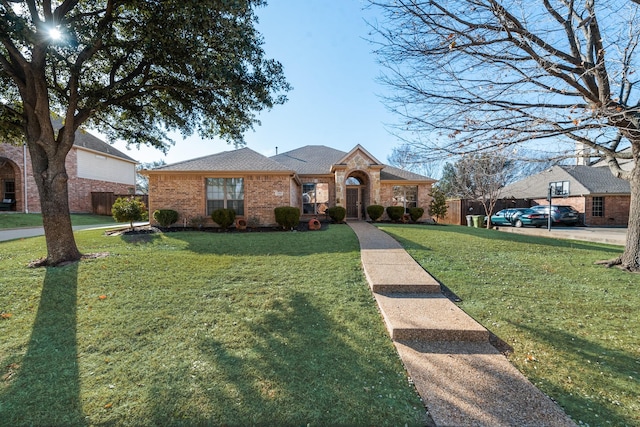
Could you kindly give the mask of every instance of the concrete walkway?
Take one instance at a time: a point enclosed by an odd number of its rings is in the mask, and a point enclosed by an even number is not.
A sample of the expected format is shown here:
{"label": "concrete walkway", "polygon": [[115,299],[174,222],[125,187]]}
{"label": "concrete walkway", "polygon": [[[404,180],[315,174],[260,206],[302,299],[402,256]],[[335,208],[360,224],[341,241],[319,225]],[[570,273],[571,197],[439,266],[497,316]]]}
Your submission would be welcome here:
{"label": "concrete walkway", "polygon": [[386,326],[404,364],[433,421],[436,426],[520,426],[573,426],[577,425],[555,403],[534,386],[499,352],[489,342],[489,332],[443,295],[436,280],[417,264],[392,237],[366,222],[348,222],[360,241],[363,269],[379,307]]}

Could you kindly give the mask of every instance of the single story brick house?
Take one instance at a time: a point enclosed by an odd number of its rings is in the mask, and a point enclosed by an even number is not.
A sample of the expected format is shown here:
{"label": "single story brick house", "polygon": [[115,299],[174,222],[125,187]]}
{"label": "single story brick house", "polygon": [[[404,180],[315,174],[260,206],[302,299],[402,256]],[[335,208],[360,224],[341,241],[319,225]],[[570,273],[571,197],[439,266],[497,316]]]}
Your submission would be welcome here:
{"label": "single story brick house", "polygon": [[[70,212],[75,213],[92,213],[91,192],[112,192],[116,194],[134,194],[136,182],[136,161],[95,136],[83,131],[77,131],[75,142],[66,159],[66,168],[69,176],[68,185]],[[26,147],[0,143],[0,194],[2,198],[0,208],[4,210],[37,213],[41,212],[38,190],[33,176],[30,155]]]}
{"label": "single story brick house", "polygon": [[628,181],[616,178],[606,166],[598,166],[577,165],[573,166],[556,166],[503,188],[500,193],[500,199],[522,199],[529,200],[532,205],[545,205],[549,203],[547,199],[550,186],[553,190],[552,203],[556,205],[568,205],[573,207],[581,214],[584,225],[591,226],[627,226],[629,217],[630,197],[630,186]]}
{"label": "single story brick house", "polygon": [[327,207],[342,206],[347,209],[347,219],[366,219],[366,207],[372,204],[387,206],[402,205],[406,208],[417,206],[428,210],[433,179],[383,164],[359,145],[347,152],[319,145],[310,145],[270,157],[264,156],[248,148],[243,148],[176,163],[141,172],[149,177],[149,210],[172,209],[179,213],[181,224],[189,224],[192,219],[197,217],[206,218],[207,225],[213,225],[210,215],[213,210],[220,208],[231,208],[235,210],[237,217],[257,220],[262,225],[275,225],[274,207],[291,206],[300,208],[303,219],[316,217],[323,218]]}

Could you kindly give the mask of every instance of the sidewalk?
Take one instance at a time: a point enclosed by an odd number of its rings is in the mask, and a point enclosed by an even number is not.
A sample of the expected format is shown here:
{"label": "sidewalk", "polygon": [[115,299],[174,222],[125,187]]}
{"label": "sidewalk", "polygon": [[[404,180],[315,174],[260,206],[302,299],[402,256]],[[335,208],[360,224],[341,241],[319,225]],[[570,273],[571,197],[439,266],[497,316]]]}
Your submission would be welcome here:
{"label": "sidewalk", "polygon": [[[0,230],[0,242],[5,241],[40,236],[44,235],[44,227],[32,227],[30,228],[26,228],[4,229]],[[74,231],[78,231],[94,229],[102,229],[123,228],[128,227],[128,223],[110,223],[112,224],[96,225],[90,225],[74,226],[72,227]],[[139,222],[134,224],[135,227],[149,224],[147,222]]]}
{"label": "sidewalk", "polygon": [[436,280],[417,264],[392,237],[366,222],[348,222],[360,241],[363,269],[379,307],[386,326],[404,364],[433,421],[434,426],[495,426],[577,426],[561,408],[529,382],[508,360],[489,343],[489,332],[443,295]]}

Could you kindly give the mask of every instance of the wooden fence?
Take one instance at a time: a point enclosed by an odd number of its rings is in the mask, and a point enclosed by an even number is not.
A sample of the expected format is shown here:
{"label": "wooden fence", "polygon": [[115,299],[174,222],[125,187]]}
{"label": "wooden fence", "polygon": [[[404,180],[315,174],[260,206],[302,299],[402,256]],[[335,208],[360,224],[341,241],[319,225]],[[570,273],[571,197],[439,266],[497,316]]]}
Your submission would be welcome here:
{"label": "wooden fence", "polygon": [[[92,208],[92,212],[97,215],[102,215],[111,216],[112,214],[111,209],[116,199],[120,197],[131,197],[131,194],[122,195],[116,194],[112,192],[92,192],[91,195]],[[139,199],[148,207],[148,195],[135,195],[135,197]]]}
{"label": "wooden fence", "polygon": [[[447,201],[447,213],[445,217],[439,220],[441,224],[466,225],[466,215],[487,215],[481,202],[467,199],[451,199]],[[531,207],[531,201],[527,199],[499,199],[496,203],[493,213],[506,208],[526,208]]]}

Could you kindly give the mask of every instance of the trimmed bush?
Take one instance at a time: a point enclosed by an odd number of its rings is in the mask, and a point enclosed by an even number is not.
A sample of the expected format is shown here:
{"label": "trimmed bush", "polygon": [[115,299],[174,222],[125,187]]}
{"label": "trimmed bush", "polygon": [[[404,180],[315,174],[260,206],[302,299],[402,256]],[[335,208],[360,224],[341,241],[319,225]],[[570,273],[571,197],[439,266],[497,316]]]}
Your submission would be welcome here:
{"label": "trimmed bush", "polygon": [[387,214],[392,221],[396,222],[400,222],[405,212],[405,210],[403,206],[390,206],[386,208],[386,210]]}
{"label": "trimmed bush", "polygon": [[409,208],[409,212],[408,212],[413,222],[417,222],[423,215],[425,211],[423,208],[417,207],[411,207],[413,208]]}
{"label": "trimmed bush", "polygon": [[274,209],[275,217],[276,221],[283,229],[290,230],[298,226],[300,219],[300,209],[296,207],[284,206],[282,207],[278,207]]}
{"label": "trimmed bush", "polygon": [[231,209],[227,209],[221,208],[222,209],[217,209],[212,212],[211,216],[212,220],[222,228],[226,229],[232,225],[235,219],[235,211]]}
{"label": "trimmed bush", "polygon": [[335,206],[327,209],[326,212],[332,220],[336,223],[342,223],[344,220],[346,216],[346,210],[344,207],[340,206]]}
{"label": "trimmed bush", "polygon": [[130,222],[130,228],[133,229],[133,221],[141,221],[144,219],[147,209],[145,204],[139,199],[132,196],[130,197],[119,197],[114,203],[112,207],[112,216],[116,222]]}
{"label": "trimmed bush", "polygon": [[366,208],[367,212],[367,213],[373,222],[377,221],[380,217],[381,218],[384,213],[384,207],[381,205],[371,205]]}
{"label": "trimmed bush", "polygon": [[163,227],[168,227],[173,224],[177,222],[179,216],[177,211],[169,209],[160,209],[153,212],[153,219],[157,222]]}
{"label": "trimmed bush", "polygon": [[190,219],[190,223],[192,227],[197,228],[203,228],[206,222],[206,217],[200,216],[195,216]]}

